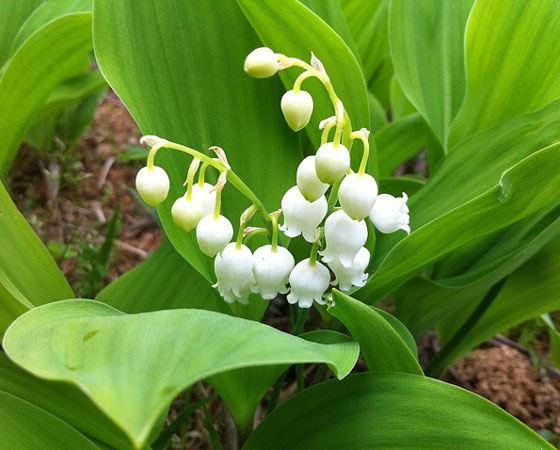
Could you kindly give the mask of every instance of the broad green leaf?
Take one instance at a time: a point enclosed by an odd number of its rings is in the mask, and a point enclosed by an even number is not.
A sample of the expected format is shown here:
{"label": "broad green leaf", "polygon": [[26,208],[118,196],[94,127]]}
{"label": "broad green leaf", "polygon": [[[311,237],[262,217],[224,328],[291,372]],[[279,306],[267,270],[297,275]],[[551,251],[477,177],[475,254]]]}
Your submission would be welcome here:
{"label": "broad green leaf", "polygon": [[[96,57],[103,75],[128,108],[144,134],[153,134],[204,151],[214,144],[223,147],[235,172],[248,183],[270,211],[276,210],[285,191],[295,183],[295,170],[303,155],[297,137],[286,125],[278,105],[284,89],[278,79],[258,80],[250,78],[243,70],[244,59],[251,50],[262,45],[235,2],[228,0],[206,2],[137,0],[132,4],[110,0],[94,0],[94,42]],[[158,154],[155,163],[164,167],[170,177],[171,187],[169,197],[158,209],[166,233],[179,253],[209,281],[214,282],[212,260],[199,251],[194,232],[186,233],[173,223],[170,212],[172,204],[185,191],[183,186],[190,159],[175,151],[163,149]],[[224,212],[236,226],[240,213],[251,204],[229,184],[225,189],[223,201]]]}
{"label": "broad green leaf", "polygon": [[378,184],[379,192],[389,194],[398,197],[402,196],[403,191],[404,192],[411,196],[415,194],[426,185],[426,179],[412,175],[406,175],[401,177],[384,177],[380,179]]}
{"label": "broad green leaf", "polygon": [[[459,242],[456,237],[465,238],[469,232],[474,239],[494,231],[487,226],[496,223],[497,217],[487,216],[484,222],[479,221],[472,226],[463,221],[469,202],[475,214],[477,209],[472,203],[476,198],[480,203],[484,194],[496,189],[503,174],[522,159],[545,147],[560,141],[560,102],[556,101],[539,112],[520,116],[474,135],[455,147],[445,158],[437,171],[420,191],[410,199],[412,235],[403,239],[404,233],[378,236],[375,255],[373,259],[374,267],[379,269],[370,281],[367,291],[374,285],[373,280],[385,277],[384,272],[396,263],[400,265],[400,274],[385,286],[377,282],[370,300],[397,287],[421,269],[436,260],[432,245],[450,244],[446,252],[453,250],[468,242]],[[416,241],[415,232],[422,231],[430,243],[423,244],[421,252],[409,245]],[[534,180],[520,180],[521,184],[528,183],[530,187],[552,181],[539,176]],[[549,200],[537,188],[536,201],[542,205]],[[444,226],[451,239],[443,241],[438,226]],[[497,204],[508,209],[506,203],[497,200]],[[396,260],[396,244],[401,254]],[[407,275],[402,268],[411,268]],[[417,265],[422,258],[424,264]],[[525,214],[522,210],[520,220]],[[534,204],[531,198],[530,206]],[[505,223],[499,227],[509,225]]]}
{"label": "broad green leaf", "polygon": [[52,21],[42,27],[26,39],[11,58],[0,79],[0,134],[2,138],[0,146],[0,173],[5,175],[8,170],[28,127],[54,87],[82,66],[91,49],[91,13],[76,13],[66,15]]}
{"label": "broad green leaf", "polygon": [[465,93],[464,60],[463,50],[465,25],[474,0],[456,0],[452,1],[428,0],[412,2],[405,0],[392,0],[390,5],[389,20],[389,28],[390,44],[396,79],[408,98],[429,124],[440,143],[444,144],[452,121],[460,107]]}
{"label": "broad green leaf", "polygon": [[26,401],[0,390],[0,433],[3,447],[13,449],[52,449],[69,450],[82,449],[87,450],[100,449],[94,443],[61,420],[42,409]]}
{"label": "broad green leaf", "polygon": [[43,304],[47,302],[73,297],[72,290],[50,254],[11,200],[2,183],[0,182],[0,329],[1,336],[7,327],[16,317],[34,306]]}
{"label": "broad green leaf", "polygon": [[[238,0],[239,4],[264,44],[277,52],[309,61],[312,52],[321,60],[339,97],[343,102],[351,120],[353,129],[357,130],[363,127],[369,128],[369,103],[366,85],[361,68],[354,55],[343,40],[320,18],[296,0],[287,0],[280,2],[273,0],[264,0],[257,2],[246,0]],[[320,121],[335,114],[334,109],[323,86],[316,81],[310,81],[303,85],[314,96],[314,111],[311,122],[306,129],[315,147],[319,146],[321,131],[317,128]],[[286,88],[290,89],[301,70],[290,69],[280,72],[280,76]]]}
{"label": "broad green leaf", "polygon": [[528,260],[560,232],[560,206],[550,211],[545,209],[502,232],[502,236],[493,236],[493,246],[485,246],[481,248],[481,255],[470,263],[463,273],[448,278],[431,280],[425,277],[416,277],[397,290],[395,294],[398,316],[409,328],[415,336],[419,336],[429,329],[467,304],[480,298],[488,289]]}
{"label": "broad green leaf", "polygon": [[189,309],[127,315],[105,304],[89,300],[67,300],[35,308],[12,323],[3,340],[3,348],[13,361],[36,376],[54,381],[67,381],[78,385],[104,413],[123,429],[135,445],[140,446],[146,443],[151,428],[176,395],[196,381],[224,371],[247,367],[312,362],[324,362],[330,364],[338,378],[346,376],[355,364],[359,351],[357,343],[351,351],[340,352],[340,344],[326,345],[312,343],[256,322],[208,311]]}
{"label": "broad green leaf", "polygon": [[382,105],[372,93],[368,90],[368,94],[370,109],[370,131],[374,134],[384,127],[388,123],[387,116],[385,110]]}
{"label": "broad green leaf", "polygon": [[466,32],[466,57],[467,91],[466,97],[453,125],[449,138],[449,149],[463,138],[483,129],[515,116],[542,108],[560,95],[560,41],[557,34],[560,26],[560,10],[555,0],[541,0],[536,2],[489,0],[477,0],[470,16]]}
{"label": "broad green leaf", "polygon": [[[517,324],[548,312],[560,309],[560,298],[558,294],[560,287],[560,238],[557,237],[523,265],[510,275],[498,295],[480,319],[472,328],[462,335],[460,343],[452,349],[438,365],[442,368],[451,365],[456,358],[493,336]],[[476,307],[477,303],[468,305],[440,324],[439,329],[442,341],[442,348],[455,333]]]}
{"label": "broad green leaf", "polygon": [[405,332],[406,328],[401,324],[398,332],[394,327],[393,323],[389,322],[384,315],[380,314],[377,310],[336,290],[333,290],[333,297],[335,305],[328,308],[328,312],[342,322],[350,332],[355,340],[360,344],[362,354],[368,365],[370,371],[402,372],[423,375],[422,370],[414,354],[409,347],[410,340],[412,336],[408,333],[407,341],[404,340],[399,332]]}
{"label": "broad green leaf", "polygon": [[99,410],[80,389],[70,384],[61,382],[47,381],[36,377],[23,370],[10,361],[4,353],[0,351],[0,391],[7,393],[26,401],[57,417],[85,435],[117,448],[131,448],[131,443],[121,430],[104,415]]}
{"label": "broad green leaf", "polygon": [[[548,204],[560,187],[560,172],[556,170],[560,161],[560,143],[545,148],[529,156],[505,172],[494,186],[484,193],[419,228],[413,227],[413,232],[394,247],[365,287],[360,290],[358,297],[372,301],[395,288],[424,268],[451,251],[481,236],[505,227],[530,215]],[[416,210],[411,206],[411,212]]]}
{"label": "broad green leaf", "polygon": [[303,450],[318,448],[325,450],[352,449],[389,449],[488,450],[505,449],[510,450],[553,449],[545,440],[499,407],[477,395],[452,385],[421,376],[401,373],[365,373],[352,375],[342,382],[333,380],[314,386],[291,399],[276,409],[255,431],[244,446],[244,450],[279,449]]}
{"label": "broad green leaf", "polygon": [[12,43],[21,26],[33,11],[41,4],[43,0],[5,0],[0,3],[0,69],[9,57]]}
{"label": "broad green leaf", "polygon": [[378,131],[375,135],[375,140],[378,151],[379,168],[379,172],[381,176],[391,175],[398,166],[415,155],[426,143],[426,139],[424,129],[425,123],[420,114],[414,113],[390,123]]}
{"label": "broad green leaf", "polygon": [[[256,410],[263,397],[274,382],[290,365],[283,365],[248,367],[222,373],[211,377],[207,380],[216,390],[224,401],[236,424],[238,432],[242,437],[247,437],[253,428],[254,418]],[[328,344],[340,354],[335,359],[341,360],[348,358],[348,364],[352,364],[355,359],[355,352],[358,346],[350,337],[330,330],[317,330],[299,335],[303,339],[321,344]]]}
{"label": "broad green leaf", "polygon": [[390,103],[392,116],[394,122],[410,114],[417,112],[416,108],[414,106],[406,96],[399,84],[395,76],[391,79],[390,92]]}
{"label": "broad green leaf", "polygon": [[560,368],[560,333],[556,327],[549,314],[543,314],[541,317],[547,326],[549,330],[550,344],[550,355],[553,362],[556,368]]}
{"label": "broad green leaf", "polygon": [[384,107],[389,106],[389,85],[393,72],[393,67],[389,51],[388,28],[388,0],[342,0],[341,4],[349,27],[363,64],[367,82],[369,87]]}

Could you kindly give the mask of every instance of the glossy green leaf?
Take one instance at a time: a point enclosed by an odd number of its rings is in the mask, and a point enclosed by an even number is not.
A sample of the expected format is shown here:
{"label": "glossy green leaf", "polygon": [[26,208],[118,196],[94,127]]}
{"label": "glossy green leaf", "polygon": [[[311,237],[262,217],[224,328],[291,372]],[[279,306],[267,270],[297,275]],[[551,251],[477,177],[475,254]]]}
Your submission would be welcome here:
{"label": "glossy green leaf", "polygon": [[[461,342],[453,348],[439,364],[441,368],[449,366],[458,357],[493,336],[517,324],[548,312],[560,309],[560,299],[558,295],[560,288],[560,238],[556,237],[538,253],[518,269],[510,275],[498,295],[477,323],[469,330],[461,335]],[[478,303],[473,303],[458,311],[451,317],[442,322],[438,328],[443,346],[451,338],[476,307]]]}
{"label": "glossy green leaf", "polygon": [[[238,0],[239,4],[264,44],[277,52],[309,61],[312,52],[321,60],[332,82],[339,97],[343,102],[352,122],[353,129],[369,128],[369,108],[367,90],[361,68],[353,53],[343,40],[320,18],[296,0],[287,0],[280,2],[273,0],[264,0],[257,2],[246,0]],[[333,107],[324,88],[316,81],[310,81],[303,85],[314,97],[314,111],[311,122],[306,129],[315,147],[319,146],[321,131],[317,128],[320,121],[335,114]],[[279,73],[286,88],[290,89],[301,70],[287,70]]]}
{"label": "glossy green leaf", "polygon": [[398,166],[415,155],[426,143],[426,139],[424,130],[425,122],[419,113],[414,113],[390,123],[378,131],[375,135],[375,140],[378,151],[379,168],[379,172],[381,176],[391,175]]}
{"label": "glossy green leaf", "polygon": [[466,136],[517,115],[537,110],[545,106],[560,95],[560,41],[557,34],[560,26],[560,9],[556,0],[543,0],[535,2],[490,0],[477,0],[470,16],[466,33],[466,55],[467,95],[453,125],[449,138],[449,148]]}
{"label": "glossy green leaf", "polygon": [[19,365],[35,375],[53,381],[69,381],[80,387],[104,413],[120,426],[137,446],[145,443],[155,422],[176,395],[196,381],[224,371],[245,367],[310,362],[324,362],[330,364],[337,376],[341,378],[348,374],[356,362],[358,354],[357,343],[350,352],[346,344],[323,345],[306,341],[262,324],[209,311],[186,309],[127,315],[105,304],[89,300],[68,300],[43,306],[28,312],[13,323],[5,335],[3,346],[9,357]]}
{"label": "glossy green leaf", "polygon": [[0,5],[0,69],[9,57],[12,43],[21,26],[29,16],[44,0],[4,0]]}
{"label": "glossy green leaf", "polygon": [[408,98],[429,124],[440,143],[444,143],[452,121],[460,107],[465,93],[464,58],[463,50],[465,25],[474,0],[456,0],[452,1],[428,0],[412,2],[405,0],[392,0],[390,5],[389,22],[389,31],[391,51],[397,80]]}
{"label": "glossy green leaf", "polygon": [[556,327],[549,314],[543,314],[541,317],[547,326],[549,330],[550,344],[550,355],[553,362],[556,368],[560,368],[560,333]]}
{"label": "glossy green leaf", "polygon": [[0,434],[2,438],[2,447],[13,449],[42,449],[47,450],[51,449],[70,450],[80,449],[89,450],[98,449],[99,447],[68,425],[56,417],[26,401],[0,390]]}
{"label": "glossy green leaf", "polygon": [[318,448],[325,450],[352,449],[389,449],[488,450],[505,449],[510,450],[553,449],[545,440],[499,407],[477,395],[452,385],[420,376],[401,373],[368,373],[352,375],[342,382],[330,381],[314,386],[278,407],[255,431],[244,446],[244,450],[279,449],[303,450]]}
{"label": "glossy green leaf", "polygon": [[388,122],[387,116],[385,110],[382,105],[372,93],[368,90],[368,94],[370,109],[370,131],[374,134],[384,127]]}
{"label": "glossy green leaf", "polygon": [[409,328],[414,335],[419,336],[469,302],[477,301],[488,289],[528,260],[560,232],[560,207],[555,207],[552,211],[545,209],[502,232],[500,236],[493,236],[493,245],[482,247],[479,257],[470,261],[469,267],[464,269],[460,274],[446,278],[432,280],[425,277],[416,277],[397,290],[395,294],[398,316]]}
{"label": "glossy green leaf", "polygon": [[390,92],[390,103],[392,116],[394,121],[396,121],[410,114],[417,112],[416,108],[414,106],[406,96],[399,84],[395,76],[391,79]]}
{"label": "glossy green leaf", "polygon": [[62,16],[46,24],[26,39],[11,58],[0,79],[0,103],[3,107],[0,111],[0,133],[3,137],[0,146],[0,173],[6,174],[24,136],[27,129],[54,87],[83,65],[91,49],[91,13],[76,13]]}
{"label": "glossy green leaf", "polygon": [[[386,318],[375,309],[335,289],[333,295],[335,306],[329,307],[328,312],[342,322],[350,332],[355,340],[360,344],[361,352],[371,371],[402,372],[423,375],[423,372],[414,354],[409,347],[412,336],[407,332],[405,327],[401,324],[398,332]],[[406,340],[402,338],[401,333],[409,334]]]}
{"label": "glossy green leaf", "polygon": [[2,183],[0,183],[0,329],[1,336],[7,327],[16,317],[34,306],[43,304],[47,302],[73,297],[72,290],[50,254],[11,200]]}
{"label": "glossy green leaf", "polygon": [[[179,0],[160,2],[138,0],[131,4],[109,0],[94,0],[94,42],[96,57],[103,75],[128,108],[144,134],[155,134],[203,151],[216,144],[224,149],[233,168],[251,187],[271,211],[277,209],[284,192],[295,183],[295,170],[302,156],[297,137],[286,125],[278,106],[283,90],[278,79],[258,80],[250,78],[243,70],[244,59],[251,50],[262,45],[234,1],[222,0],[210,3]],[[166,233],[179,253],[209,281],[214,281],[212,260],[199,251],[194,232],[186,233],[173,223],[170,212],[172,203],[184,192],[183,184],[190,159],[183,154],[165,149],[159,152],[155,163],[165,168],[171,179],[171,189],[168,198],[158,210]],[[222,203],[225,213],[235,226],[240,213],[251,204],[231,186],[226,186]]]}

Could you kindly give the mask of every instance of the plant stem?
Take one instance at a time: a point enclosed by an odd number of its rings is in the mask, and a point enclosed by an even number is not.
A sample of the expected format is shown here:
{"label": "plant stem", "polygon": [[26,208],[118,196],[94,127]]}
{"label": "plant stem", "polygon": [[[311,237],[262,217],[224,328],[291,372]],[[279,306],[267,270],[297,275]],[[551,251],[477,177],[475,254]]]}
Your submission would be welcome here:
{"label": "plant stem", "polygon": [[369,155],[370,146],[369,145],[369,141],[367,135],[367,131],[362,130],[360,131],[354,132],[350,135],[352,139],[360,139],[363,144],[363,153],[361,161],[358,172],[359,177],[365,174],[367,166]]}
{"label": "plant stem", "polygon": [[476,324],[482,316],[489,308],[498,294],[505,282],[506,277],[493,286],[463,324],[445,345],[438,354],[433,357],[426,370],[426,375],[438,378],[442,376],[446,369],[448,364],[447,360],[450,355],[465,336]]}

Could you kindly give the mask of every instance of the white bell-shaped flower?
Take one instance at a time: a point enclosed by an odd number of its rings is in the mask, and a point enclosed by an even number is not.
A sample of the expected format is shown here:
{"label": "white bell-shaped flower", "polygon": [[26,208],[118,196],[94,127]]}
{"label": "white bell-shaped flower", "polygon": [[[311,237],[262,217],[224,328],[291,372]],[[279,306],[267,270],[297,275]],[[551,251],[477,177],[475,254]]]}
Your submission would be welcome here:
{"label": "white bell-shaped flower", "polygon": [[337,182],[343,178],[347,172],[350,166],[350,155],[348,150],[345,146],[341,144],[336,148],[331,141],[320,146],[316,154],[315,162],[316,166],[316,172],[319,179],[324,183],[333,184]]}
{"label": "white bell-shaped flower", "polygon": [[196,231],[197,240],[201,251],[208,256],[214,256],[223,251],[226,246],[231,240],[233,236],[233,228],[231,222],[225,217],[221,215],[216,219],[212,213],[203,217],[198,224]]}
{"label": "white bell-shaped flower", "polygon": [[310,202],[314,202],[326,193],[329,185],[320,181],[316,174],[315,161],[315,156],[308,156],[299,164],[296,175],[298,188],[303,197]]}
{"label": "white bell-shaped flower", "polygon": [[380,194],[377,198],[370,214],[370,219],[376,228],[383,233],[392,233],[402,229],[408,234],[410,234],[409,217],[409,209],[407,205],[408,196],[403,192],[402,198],[396,198],[388,194]]}
{"label": "white bell-shaped flower", "polygon": [[340,204],[343,210],[354,220],[361,220],[369,215],[377,198],[378,190],[377,184],[375,180],[371,175],[354,173],[346,176],[341,183],[338,194]]}
{"label": "white bell-shaped flower", "polygon": [[364,220],[359,221],[353,220],[342,210],[334,211],[326,220],[325,227],[326,250],[320,252],[323,257],[323,261],[327,263],[337,260],[345,267],[351,267],[358,252],[364,245],[367,239],[367,227]]}
{"label": "white bell-shaped flower", "polygon": [[283,96],[281,100],[281,109],[286,121],[292,130],[296,132],[301,130],[309,123],[313,110],[313,97],[306,91],[301,90],[297,93],[292,90],[288,90]]}
{"label": "white bell-shaped flower", "polygon": [[349,290],[352,286],[363,287],[365,284],[369,275],[364,272],[369,264],[370,258],[370,253],[367,248],[362,247],[355,256],[353,264],[349,267],[344,267],[339,260],[333,260],[328,265],[335,275],[336,278],[333,284],[338,284],[339,290]]}
{"label": "white bell-shaped flower", "polygon": [[290,292],[286,298],[291,305],[297,303],[300,308],[310,308],[314,301],[321,305],[325,303],[322,298],[330,283],[330,273],[327,267],[316,261],[313,265],[308,258],[296,264],[289,277],[290,287]]}
{"label": "white bell-shaped flower", "polygon": [[213,287],[217,288],[220,294],[226,302],[231,303],[237,301],[243,304],[248,304],[248,298],[251,292],[253,283],[253,256],[249,248],[244,245],[237,246],[236,242],[230,242],[221,253],[217,255],[214,262],[214,266],[217,282]]}
{"label": "white bell-shaped flower", "polygon": [[200,198],[195,198],[193,195],[189,201],[186,196],[182,196],[175,201],[172,207],[171,212],[174,223],[185,231],[190,232],[197,226],[203,216],[203,210]]}
{"label": "white bell-shaped flower", "polygon": [[143,167],[138,173],[136,177],[136,189],[141,197],[149,206],[156,207],[166,199],[169,191],[170,183],[169,178],[165,170],[158,166],[153,166],[152,171],[147,167]]}
{"label": "white bell-shaped flower", "polygon": [[317,237],[317,228],[327,213],[328,208],[327,199],[323,196],[313,202],[308,202],[301,193],[296,185],[288,190],[282,199],[281,204],[284,217],[284,224],[278,228],[289,237],[295,237],[303,233],[303,238],[309,242],[314,242]]}
{"label": "white bell-shaped flower", "polygon": [[274,52],[270,48],[262,47],[254,50],[245,58],[244,68],[245,72],[249,75],[256,78],[265,78],[270,77],[276,74],[279,68],[279,64]]}
{"label": "white bell-shaped flower", "polygon": [[203,212],[202,216],[213,213],[215,208],[217,195],[216,191],[211,192],[214,187],[214,185],[208,183],[204,183],[202,187],[196,182],[192,187],[192,199],[198,199],[201,203]]}
{"label": "white bell-shaped flower", "polygon": [[253,272],[255,283],[254,292],[260,294],[263,299],[269,300],[275,298],[280,293],[284,294],[288,292],[286,285],[290,274],[294,266],[295,262],[294,258],[290,252],[284,247],[277,247],[274,252],[271,245],[266,245],[259,248],[254,252],[253,259]]}

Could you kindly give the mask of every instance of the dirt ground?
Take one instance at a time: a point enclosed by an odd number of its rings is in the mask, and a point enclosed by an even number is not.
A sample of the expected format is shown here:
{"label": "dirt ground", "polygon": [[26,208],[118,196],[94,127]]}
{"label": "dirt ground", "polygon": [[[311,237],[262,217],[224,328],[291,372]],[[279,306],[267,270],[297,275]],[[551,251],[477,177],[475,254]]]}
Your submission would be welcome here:
{"label": "dirt ground", "polygon": [[[62,188],[54,201],[48,202],[49,182],[34,150],[24,147],[17,158],[9,181],[15,202],[41,238],[52,249],[64,248],[64,252],[56,258],[62,270],[73,285],[80,287],[81,261],[75,250],[85,242],[94,246],[103,243],[107,226],[116,205],[120,207],[119,226],[108,272],[102,281],[106,283],[132,268],[146,258],[149,252],[156,249],[161,239],[161,233],[149,212],[140,205],[133,193],[135,175],[142,163],[138,161],[123,161],[122,156],[130,145],[137,145],[140,133],[128,112],[112,92],[99,105],[93,124],[87,131],[75,151],[77,178],[71,185]],[[537,431],[546,430],[560,435],[560,379],[548,376],[542,367],[536,367],[527,355],[508,345],[485,345],[456,363],[448,380],[483,396],[500,406]],[[188,431],[189,448],[204,448],[207,439],[204,435],[203,414],[198,410],[195,426]],[[222,423],[226,420],[223,405],[214,400],[209,406],[213,416],[219,413]],[[182,448],[183,443],[175,442],[174,448]],[[171,419],[177,410],[172,409]]]}

